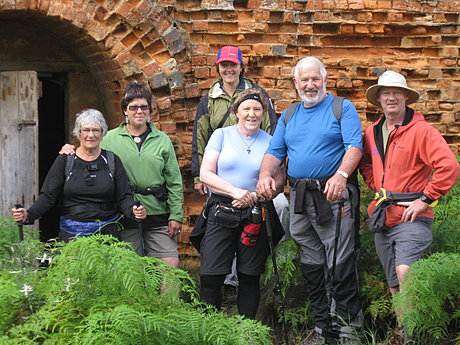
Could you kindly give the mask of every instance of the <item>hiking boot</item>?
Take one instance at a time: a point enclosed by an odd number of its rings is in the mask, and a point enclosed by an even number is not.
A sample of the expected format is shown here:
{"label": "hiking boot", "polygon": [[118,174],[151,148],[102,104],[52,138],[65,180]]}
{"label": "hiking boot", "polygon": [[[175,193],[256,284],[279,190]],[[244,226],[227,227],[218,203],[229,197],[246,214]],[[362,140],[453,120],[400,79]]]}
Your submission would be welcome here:
{"label": "hiking boot", "polygon": [[314,330],[308,335],[306,342],[301,345],[324,345],[328,344],[326,341],[326,340],[321,334]]}
{"label": "hiking boot", "polygon": [[341,345],[356,345],[360,344],[360,342],[354,339],[352,339],[345,337],[340,337],[338,343],[336,344]]}

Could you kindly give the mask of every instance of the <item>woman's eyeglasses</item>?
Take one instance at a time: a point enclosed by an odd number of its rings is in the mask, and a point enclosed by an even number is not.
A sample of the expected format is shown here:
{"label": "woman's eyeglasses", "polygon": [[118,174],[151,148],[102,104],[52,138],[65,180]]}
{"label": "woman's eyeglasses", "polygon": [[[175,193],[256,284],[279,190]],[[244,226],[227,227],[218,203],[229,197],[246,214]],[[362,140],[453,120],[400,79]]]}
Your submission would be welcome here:
{"label": "woman's eyeglasses", "polygon": [[147,105],[129,105],[128,108],[130,111],[138,111],[138,109],[142,109],[140,110],[145,111],[149,109],[149,106]]}
{"label": "woman's eyeglasses", "polygon": [[83,128],[85,129],[81,129],[80,132],[81,133],[85,135],[87,135],[91,132],[96,135],[97,135],[101,134],[102,130],[100,129],[93,129]]}

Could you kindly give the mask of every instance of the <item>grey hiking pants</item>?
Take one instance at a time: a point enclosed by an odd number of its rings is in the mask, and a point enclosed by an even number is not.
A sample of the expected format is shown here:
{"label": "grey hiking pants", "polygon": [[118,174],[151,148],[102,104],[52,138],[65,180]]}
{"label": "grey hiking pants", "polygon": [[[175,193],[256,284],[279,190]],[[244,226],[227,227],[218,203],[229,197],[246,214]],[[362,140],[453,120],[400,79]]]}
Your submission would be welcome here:
{"label": "grey hiking pants", "polygon": [[[334,292],[333,301],[329,301],[329,296],[333,259],[336,222],[339,203],[333,202],[331,206],[334,216],[320,226],[315,220],[315,211],[312,198],[307,190],[306,201],[306,214],[296,214],[291,211],[290,220],[290,231],[293,238],[300,246],[302,274],[309,283],[311,304],[315,317],[316,327],[323,331],[328,331],[344,337],[349,333],[348,326],[361,327],[362,322],[361,318],[362,314],[359,299],[359,286],[357,270],[358,249],[359,245],[355,223],[359,216],[356,206],[359,202],[359,191],[354,185],[348,184],[347,189],[344,193],[344,205],[338,242],[334,284]],[[294,209],[296,194],[295,188],[291,188],[291,210]],[[331,319],[331,314],[338,316]]]}

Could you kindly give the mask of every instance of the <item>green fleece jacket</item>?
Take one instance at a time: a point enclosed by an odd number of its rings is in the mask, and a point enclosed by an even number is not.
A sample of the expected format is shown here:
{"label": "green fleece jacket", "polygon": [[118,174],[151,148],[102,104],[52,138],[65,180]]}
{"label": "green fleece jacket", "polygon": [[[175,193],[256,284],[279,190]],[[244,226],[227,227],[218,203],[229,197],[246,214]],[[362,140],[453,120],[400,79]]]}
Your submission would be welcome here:
{"label": "green fleece jacket", "polygon": [[101,143],[101,147],[114,153],[119,156],[127,173],[130,184],[142,188],[155,187],[165,184],[168,191],[168,201],[162,202],[152,195],[146,195],[136,194],[135,198],[140,201],[147,211],[147,215],[169,214],[169,220],[174,220],[182,223],[183,219],[183,211],[182,207],[183,199],[183,188],[181,175],[173,145],[168,136],[156,128],[153,124],[149,123],[151,130],[141,147],[140,151],[127,130],[126,126],[123,122],[119,127],[109,131],[104,137]]}

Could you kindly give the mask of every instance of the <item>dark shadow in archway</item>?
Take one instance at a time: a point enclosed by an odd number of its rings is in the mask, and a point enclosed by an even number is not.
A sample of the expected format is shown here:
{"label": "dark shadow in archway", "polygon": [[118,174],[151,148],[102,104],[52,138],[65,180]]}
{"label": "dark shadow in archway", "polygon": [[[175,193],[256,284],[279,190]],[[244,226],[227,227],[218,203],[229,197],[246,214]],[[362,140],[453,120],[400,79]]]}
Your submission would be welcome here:
{"label": "dark shadow in archway", "polygon": [[[42,94],[38,101],[39,123],[39,186],[41,187],[48,172],[58,154],[59,150],[66,141],[65,112],[65,73],[39,73],[38,77],[41,83]],[[39,223],[40,235],[40,239],[44,241],[57,237],[59,230],[59,210],[58,205],[41,218]]]}

